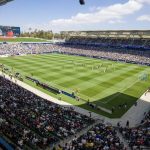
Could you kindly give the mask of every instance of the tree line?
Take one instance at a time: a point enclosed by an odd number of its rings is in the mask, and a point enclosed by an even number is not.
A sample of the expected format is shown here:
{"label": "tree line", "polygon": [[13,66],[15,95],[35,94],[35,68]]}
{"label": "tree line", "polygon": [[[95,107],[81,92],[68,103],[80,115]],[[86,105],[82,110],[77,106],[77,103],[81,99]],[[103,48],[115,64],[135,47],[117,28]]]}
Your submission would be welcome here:
{"label": "tree line", "polygon": [[57,39],[64,39],[64,35],[63,35],[60,33],[54,33],[51,31],[38,30],[30,31],[30,30],[26,32],[22,32],[20,35],[20,37],[28,37],[41,38],[50,40],[54,38]]}

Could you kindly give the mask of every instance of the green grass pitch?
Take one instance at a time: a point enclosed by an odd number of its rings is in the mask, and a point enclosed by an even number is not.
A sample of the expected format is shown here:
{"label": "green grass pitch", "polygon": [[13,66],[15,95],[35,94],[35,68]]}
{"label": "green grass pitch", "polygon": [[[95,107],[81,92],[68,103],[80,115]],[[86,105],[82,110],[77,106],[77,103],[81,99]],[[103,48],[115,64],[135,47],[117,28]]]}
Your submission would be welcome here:
{"label": "green grass pitch", "polygon": [[[86,109],[91,110],[95,112],[112,118],[117,117],[121,117],[135,102],[147,89],[150,85],[149,83],[150,67],[124,63],[105,60],[96,59],[77,56],[66,55],[60,54],[44,54],[40,55],[19,56],[4,58],[0,58],[0,63],[10,67],[11,69],[13,66],[15,72],[19,72],[23,75],[31,76],[32,73],[35,79],[39,79],[40,81],[64,90],[68,92],[76,91],[78,96],[86,100],[87,102],[88,98],[92,103],[110,110],[115,106],[115,110],[113,114],[109,114],[100,110],[93,109],[87,105],[85,101],[76,101],[76,100],[63,95],[61,95],[63,100]],[[148,75],[147,81],[142,81],[138,78],[144,74]],[[127,102],[127,109],[119,109],[118,106],[119,104],[123,104]],[[55,97],[60,97],[60,95],[55,95],[47,91],[41,90]],[[37,86],[29,81],[24,81],[33,86]]]}
{"label": "green grass pitch", "polygon": [[0,42],[5,42],[3,41],[10,42],[46,42],[48,41],[43,39],[29,38],[20,37],[18,38],[0,38]]}

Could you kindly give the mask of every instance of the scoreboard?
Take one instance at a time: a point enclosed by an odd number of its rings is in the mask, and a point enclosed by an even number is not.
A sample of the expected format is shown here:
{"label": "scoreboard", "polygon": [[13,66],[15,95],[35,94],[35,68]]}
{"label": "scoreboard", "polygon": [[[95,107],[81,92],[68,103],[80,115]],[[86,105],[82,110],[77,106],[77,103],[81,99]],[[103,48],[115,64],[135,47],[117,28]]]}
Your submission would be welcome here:
{"label": "scoreboard", "polygon": [[20,34],[20,27],[6,26],[0,26],[0,36],[10,36],[8,37],[19,36]]}

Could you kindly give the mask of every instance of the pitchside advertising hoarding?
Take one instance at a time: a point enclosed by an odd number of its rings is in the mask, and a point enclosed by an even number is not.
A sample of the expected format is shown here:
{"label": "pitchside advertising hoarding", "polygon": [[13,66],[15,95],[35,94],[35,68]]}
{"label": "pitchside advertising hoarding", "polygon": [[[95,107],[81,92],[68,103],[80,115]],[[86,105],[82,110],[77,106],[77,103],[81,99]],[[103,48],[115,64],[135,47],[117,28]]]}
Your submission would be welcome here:
{"label": "pitchside advertising hoarding", "polygon": [[0,36],[9,36],[7,37],[19,36],[20,34],[20,27],[4,26],[0,26]]}

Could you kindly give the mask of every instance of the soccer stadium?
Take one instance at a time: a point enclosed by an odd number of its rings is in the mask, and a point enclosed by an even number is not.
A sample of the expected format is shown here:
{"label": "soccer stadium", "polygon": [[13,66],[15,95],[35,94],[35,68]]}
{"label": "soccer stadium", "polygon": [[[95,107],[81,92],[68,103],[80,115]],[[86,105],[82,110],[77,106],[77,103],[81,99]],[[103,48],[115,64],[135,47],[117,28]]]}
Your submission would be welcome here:
{"label": "soccer stadium", "polygon": [[[17,21],[19,25],[3,25],[8,22],[2,18],[3,23],[0,27],[0,150],[99,150],[146,150],[150,149],[150,34],[149,23],[147,28],[138,28],[136,23],[135,29],[130,30],[127,26],[126,29],[112,29],[114,22],[109,23],[109,29],[100,30],[98,26],[95,30],[94,13],[97,19],[107,22],[104,18],[97,15],[106,15],[115,9],[115,13],[118,6],[122,13],[121,7],[124,8],[133,4],[139,4],[138,12],[148,10],[146,6],[150,6],[149,1],[131,0],[113,4],[108,4],[102,0],[102,4],[103,8],[91,8],[91,2],[81,0],[76,2],[65,4],[69,7],[86,11],[86,7],[91,9],[89,13],[80,13],[70,19],[58,19],[50,21],[50,27],[54,30],[48,29],[49,26],[44,25],[27,28]],[[4,8],[14,10],[17,6],[21,7],[19,11],[24,15],[21,9],[25,5],[30,5],[16,0],[10,2],[6,0],[0,0],[0,8]],[[43,4],[38,0],[37,13],[41,7],[47,12],[46,8],[48,4]],[[26,13],[24,19],[30,20],[29,15],[34,22],[36,15]],[[92,24],[90,30],[86,25],[87,22]],[[56,14],[61,16],[61,8]],[[55,33],[55,25],[60,30]],[[137,21],[146,20],[148,16],[143,19],[137,19]],[[62,10],[71,13],[71,10]],[[34,9],[28,8],[32,13]],[[122,19],[118,15],[117,19]],[[69,28],[72,21],[73,25]],[[29,4],[35,7],[33,3]],[[85,18],[89,15],[89,19]],[[121,23],[117,20],[117,24]],[[46,26],[46,29],[41,27]],[[101,3],[97,2],[97,5]],[[114,20],[116,19],[116,14]]]}

